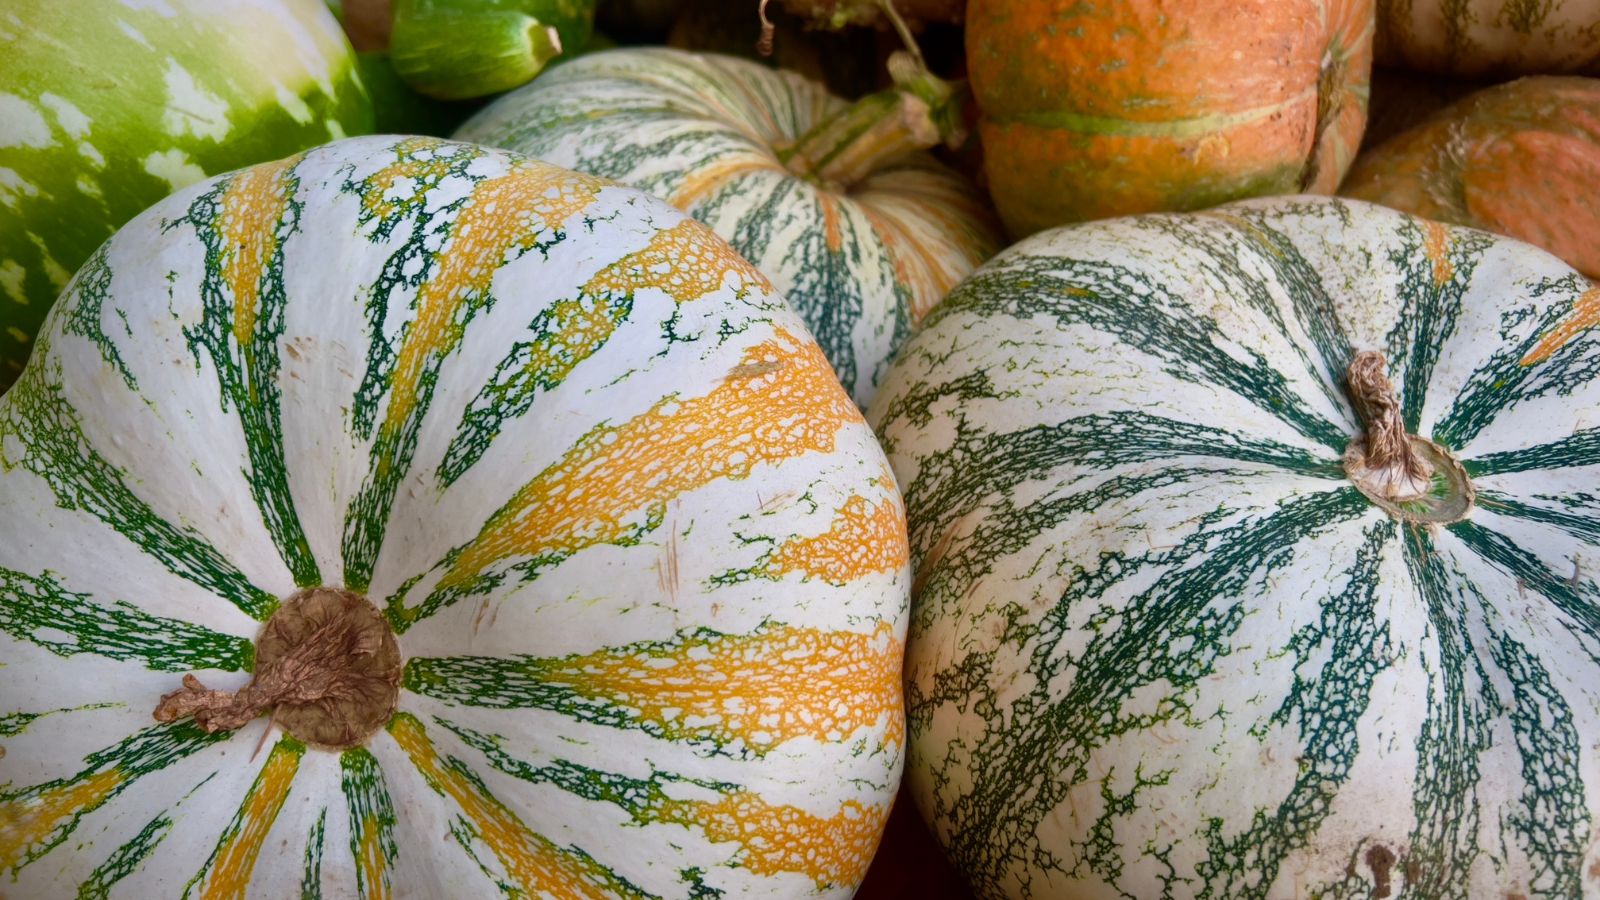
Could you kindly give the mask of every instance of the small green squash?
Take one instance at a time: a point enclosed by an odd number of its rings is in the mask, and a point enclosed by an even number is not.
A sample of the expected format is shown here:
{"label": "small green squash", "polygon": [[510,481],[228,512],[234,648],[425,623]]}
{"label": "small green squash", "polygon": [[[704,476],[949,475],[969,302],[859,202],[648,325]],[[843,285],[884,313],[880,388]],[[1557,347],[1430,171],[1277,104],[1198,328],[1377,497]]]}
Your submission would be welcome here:
{"label": "small green squash", "polygon": [[643,193],[502,152],[421,138],[355,138],[188,187],[132,221],[90,259],[56,307],[21,381],[0,400],[0,866],[7,897],[573,897],[848,897],[864,875],[894,797],[902,760],[901,666],[909,577],[903,508],[880,448],[815,344],[764,278],[701,224]]}
{"label": "small green squash", "polygon": [[957,866],[982,898],[1574,898],[1600,895],[1600,336],[1600,290],[1554,257],[1520,242],[1348,200],[1290,197],[1233,204],[1200,214],[1135,217],[1045,232],[1006,250],[958,287],[906,346],[870,411],[906,495],[917,584],[908,649],[909,788]]}

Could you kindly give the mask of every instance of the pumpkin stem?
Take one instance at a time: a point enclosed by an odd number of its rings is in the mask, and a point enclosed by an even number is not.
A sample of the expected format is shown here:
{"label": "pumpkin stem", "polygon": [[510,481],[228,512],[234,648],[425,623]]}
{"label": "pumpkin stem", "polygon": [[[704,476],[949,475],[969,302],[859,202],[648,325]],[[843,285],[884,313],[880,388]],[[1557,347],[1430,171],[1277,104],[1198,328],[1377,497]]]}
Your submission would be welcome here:
{"label": "pumpkin stem", "polygon": [[270,709],[286,730],[303,741],[340,749],[355,745],[382,726],[394,709],[401,672],[400,654],[391,628],[374,606],[359,594],[332,588],[312,588],[288,599],[263,627],[256,645],[256,666],[252,681],[236,692],[207,689],[193,673],[184,676],[181,689],[162,696],[153,718],[164,723],[191,715],[206,733],[237,729]]}
{"label": "pumpkin stem", "polygon": [[863,97],[815,125],[779,156],[789,172],[840,188],[850,187],[891,162],[913,152],[930,148],[942,142],[954,148],[966,138],[962,110],[967,94],[965,81],[948,82],[927,71],[909,52],[901,50],[891,55],[887,63],[895,87]]}
{"label": "pumpkin stem", "polygon": [[1356,355],[1347,369],[1347,383],[1351,399],[1364,429],[1347,447],[1343,464],[1348,475],[1363,493],[1391,514],[1405,522],[1447,524],[1465,518],[1472,508],[1476,492],[1463,467],[1450,451],[1431,441],[1407,433],[1396,389],[1386,374],[1387,361],[1382,353],[1364,350]]}

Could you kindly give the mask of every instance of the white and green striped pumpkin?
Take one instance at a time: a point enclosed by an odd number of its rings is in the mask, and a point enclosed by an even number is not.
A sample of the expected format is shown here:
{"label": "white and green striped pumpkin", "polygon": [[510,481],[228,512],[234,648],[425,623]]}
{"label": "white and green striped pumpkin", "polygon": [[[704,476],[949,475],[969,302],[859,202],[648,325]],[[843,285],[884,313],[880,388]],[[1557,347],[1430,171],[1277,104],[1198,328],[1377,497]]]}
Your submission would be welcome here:
{"label": "white and green striped pumpkin", "polygon": [[320,0],[8,0],[0,6],[0,391],[15,381],[32,349],[31,339],[69,278],[120,225],[173,190],[230,169],[273,159],[345,135],[371,132],[374,112],[357,76],[354,57],[336,21]]}
{"label": "white and green striped pumpkin", "polygon": [[[641,192],[491,149],[418,138],[356,138],[189,187],[137,217],[92,258],[54,309],[34,359],[0,405],[0,886],[6,897],[534,897],[848,896],[865,872],[898,782],[903,742],[900,679],[909,572],[902,505],[880,448],[813,341],[763,277],[699,223]],[[190,672],[211,689],[240,689],[258,660],[257,631],[322,584],[364,595],[404,655],[397,710],[338,752],[285,729],[312,701],[212,734],[191,718],[157,723],[151,709]]]}
{"label": "white and green striped pumpkin", "polygon": [[1374,51],[1380,64],[1406,67],[1445,75],[1509,77],[1534,74],[1600,74],[1600,5],[1593,0],[1376,0],[1377,26]]}
{"label": "white and green striped pumpkin", "polygon": [[[1484,232],[1436,224],[1360,202],[1294,196],[1236,204],[1199,214],[1136,217],[1045,232],[1010,248],[958,287],[907,345],[870,410],[905,495],[917,578],[907,657],[908,782],[921,810],[980,896],[1103,898],[1568,898],[1600,896],[1600,338],[1600,290],[1544,251]],[[1358,351],[1385,354],[1410,448],[1434,457],[1416,494],[1384,494],[1366,466],[1378,432],[1355,414],[1345,380]]]}
{"label": "white and green striped pumpkin", "polygon": [[[997,226],[981,195],[967,179],[922,152],[906,152],[913,143],[896,105],[847,104],[813,81],[743,59],[660,48],[627,48],[593,54],[566,63],[493,103],[456,131],[456,138],[499,146],[656,193],[710,226],[767,275],[804,319],[852,396],[864,405],[870,401],[895,349],[950,288],[1001,246]],[[843,128],[841,118],[855,112],[869,114]],[[921,144],[928,147],[940,138],[935,128]]]}

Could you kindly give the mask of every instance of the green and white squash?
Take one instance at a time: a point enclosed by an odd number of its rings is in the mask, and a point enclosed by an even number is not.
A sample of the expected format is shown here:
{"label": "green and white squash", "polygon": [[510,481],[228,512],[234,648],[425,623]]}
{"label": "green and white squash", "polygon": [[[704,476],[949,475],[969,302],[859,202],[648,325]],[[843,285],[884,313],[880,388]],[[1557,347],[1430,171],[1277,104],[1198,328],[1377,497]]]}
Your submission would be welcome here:
{"label": "green and white squash", "polygon": [[998,227],[973,184],[915,148],[933,145],[953,129],[923,72],[906,76],[922,94],[890,90],[849,105],[813,81],[742,59],[659,48],[630,48],[597,53],[566,63],[487,107],[456,132],[456,138],[502,147],[655,193],[709,225],[768,277],[805,320],[844,384],[862,406],[869,402],[895,349],[950,288],[1001,246]]}
{"label": "green and white squash", "polygon": [[[956,289],[906,347],[870,410],[905,495],[917,573],[907,661],[910,792],[979,896],[1103,898],[1568,898],[1600,896],[1600,338],[1600,290],[1550,255],[1507,238],[1433,223],[1360,202],[1296,196],[1235,204],[1200,214],[1137,217],[1044,232],[1005,251]],[[1387,481],[1392,462],[1423,457],[1419,482]]]}
{"label": "green and white squash", "polygon": [[[0,888],[8,897],[485,897],[847,896],[862,878],[897,787],[904,739],[900,675],[910,576],[902,504],[873,435],[799,322],[761,275],[700,224],[646,194],[498,151],[420,138],[354,138],[187,188],[135,219],[89,261],[56,307],[25,375],[0,405]],[[367,705],[368,685],[398,677],[397,708]],[[312,605],[330,597],[367,617],[312,619]],[[300,653],[331,634],[352,638],[343,655]],[[207,731],[241,708],[239,730]]]}
{"label": "green and white squash", "polygon": [[344,35],[322,0],[10,0],[0,7],[0,391],[15,380],[31,352],[33,336],[70,277],[119,226],[173,190],[227,170],[272,159],[346,135],[371,132],[374,116]]}

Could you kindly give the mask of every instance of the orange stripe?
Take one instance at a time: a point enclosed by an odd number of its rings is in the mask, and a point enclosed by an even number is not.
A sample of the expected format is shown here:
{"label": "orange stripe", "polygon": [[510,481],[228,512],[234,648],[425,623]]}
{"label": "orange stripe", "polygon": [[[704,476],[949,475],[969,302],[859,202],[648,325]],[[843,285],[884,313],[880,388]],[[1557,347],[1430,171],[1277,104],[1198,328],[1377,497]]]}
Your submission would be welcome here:
{"label": "orange stripe", "polygon": [[766,568],[766,574],[776,578],[791,573],[820,578],[832,584],[844,584],[875,573],[897,572],[910,561],[904,506],[892,495],[875,504],[860,495],[851,497],[839,511],[828,531],[816,536],[791,540],[774,553]]}
{"label": "orange stripe", "polygon": [[1570,315],[1547,334],[1519,362],[1525,366],[1536,364],[1547,359],[1583,331],[1600,324],[1600,286],[1593,286],[1577,299]]}
{"label": "orange stripe", "polygon": [[599,872],[593,862],[559,848],[545,838],[530,831],[519,818],[456,767],[443,762],[419,721],[410,715],[398,714],[389,722],[388,731],[433,789],[453,800],[472,823],[478,838],[490,848],[514,883],[528,895],[601,900],[614,895],[617,885]]}
{"label": "orange stripe", "polygon": [[1424,251],[1432,266],[1432,276],[1436,285],[1445,285],[1453,278],[1454,272],[1453,265],[1448,257],[1449,245],[1449,235],[1445,225],[1430,220],[1424,222]]}
{"label": "orange stripe", "polygon": [[680,187],[668,199],[673,205],[687,212],[692,211],[695,205],[713,194],[736,177],[750,172],[763,171],[773,171],[780,172],[785,171],[770,158],[746,157],[722,160],[699,168],[691,172]]}
{"label": "orange stripe", "polygon": [[680,303],[692,301],[721,289],[730,274],[740,282],[736,290],[742,293],[753,285],[768,293],[774,290],[769,280],[705,225],[693,219],[685,219],[677,225],[656,233],[644,249],[629,254],[592,277],[583,287],[583,294],[590,296],[627,295],[646,288],[659,288]]}
{"label": "orange stripe", "polygon": [[634,535],[660,517],[666,501],[717,480],[746,478],[759,464],[775,463],[810,452],[832,452],[839,429],[862,420],[858,409],[841,388],[829,364],[816,345],[779,329],[775,337],[750,349],[719,386],[705,396],[683,400],[672,394],[623,426],[601,426],[583,437],[563,458],[527,483],[485,524],[476,538],[461,551],[439,584],[440,590],[464,583],[503,560],[555,553],[561,555]]}
{"label": "orange stripe", "polygon": [[668,737],[709,737],[723,744],[739,742],[761,751],[802,737],[836,745],[862,729],[884,728],[883,745],[902,745],[904,729],[901,683],[903,644],[885,622],[869,633],[778,626],[749,635],[701,635],[670,644],[601,651],[568,659],[541,674],[551,684],[565,685],[577,693],[629,711],[632,718],[653,723]]}
{"label": "orange stripe", "polygon": [[247,352],[253,341],[259,306],[261,277],[277,246],[277,226],[289,204],[293,181],[289,174],[300,160],[296,157],[259,165],[238,173],[228,184],[223,193],[216,228],[223,242],[222,274],[234,297],[234,333],[237,344]]}
{"label": "orange stripe", "polygon": [[801,873],[821,887],[854,887],[862,881],[879,842],[889,812],[887,805],[867,805],[847,800],[834,815],[820,818],[794,806],[774,806],[749,791],[737,791],[716,802],[670,801],[660,814],[663,820],[702,829],[713,842],[736,842],[744,848],[738,863],[755,875],[768,876],[783,873]]}
{"label": "orange stripe", "polygon": [[111,769],[41,793],[37,796],[16,799],[0,805],[0,869],[15,867],[26,855],[29,849],[46,840],[69,818],[99,806],[127,779],[119,769]]}
{"label": "orange stripe", "polygon": [[232,900],[244,898],[267,836],[286,800],[304,752],[303,744],[287,739],[278,742],[245,799],[240,814],[237,830],[225,835],[213,858],[215,862],[199,894],[201,900]]}

